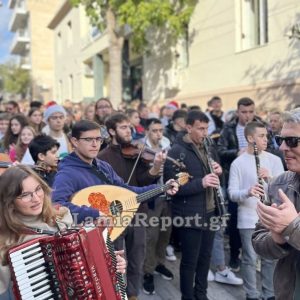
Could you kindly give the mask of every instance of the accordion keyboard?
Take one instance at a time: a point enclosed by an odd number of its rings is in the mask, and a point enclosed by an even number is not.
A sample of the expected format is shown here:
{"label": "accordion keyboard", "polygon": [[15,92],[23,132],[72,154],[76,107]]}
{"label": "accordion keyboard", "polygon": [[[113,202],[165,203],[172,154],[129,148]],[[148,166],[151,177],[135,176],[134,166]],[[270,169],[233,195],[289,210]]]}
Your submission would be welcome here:
{"label": "accordion keyboard", "polygon": [[72,229],[56,236],[50,236],[40,237],[26,242],[10,249],[8,255],[8,259],[12,274],[13,292],[16,300],[116,300],[127,300],[126,289],[124,284],[122,274],[116,273],[116,266],[117,262],[114,252],[113,247],[107,234],[107,229],[102,227],[92,227],[90,228]]}
{"label": "accordion keyboard", "polygon": [[25,249],[21,249],[15,252],[10,255],[11,264],[15,274],[16,282],[20,291],[22,299],[31,300],[37,300],[64,299],[60,289],[60,284],[55,271],[54,263],[51,259],[52,255],[52,249],[50,245],[41,246],[38,242]]}

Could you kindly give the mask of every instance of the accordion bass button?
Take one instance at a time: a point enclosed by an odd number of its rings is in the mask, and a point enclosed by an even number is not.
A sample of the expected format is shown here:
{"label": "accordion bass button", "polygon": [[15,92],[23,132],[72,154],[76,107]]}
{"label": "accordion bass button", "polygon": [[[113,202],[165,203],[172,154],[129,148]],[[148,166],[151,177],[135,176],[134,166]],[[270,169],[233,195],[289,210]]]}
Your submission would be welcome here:
{"label": "accordion bass button", "polygon": [[73,297],[75,294],[75,292],[73,288],[69,287],[67,287],[67,292],[68,296]]}

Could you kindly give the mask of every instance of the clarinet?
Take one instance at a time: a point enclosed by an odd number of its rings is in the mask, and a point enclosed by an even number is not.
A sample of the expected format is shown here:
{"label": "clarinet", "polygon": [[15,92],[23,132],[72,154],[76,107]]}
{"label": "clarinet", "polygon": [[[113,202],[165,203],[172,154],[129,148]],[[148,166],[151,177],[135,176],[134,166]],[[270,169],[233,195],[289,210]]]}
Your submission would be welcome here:
{"label": "clarinet", "polygon": [[[215,189],[217,196],[216,202],[219,212],[221,218],[227,218],[231,215],[227,212],[227,210],[225,206],[225,202],[221,187],[220,185]],[[211,156],[209,149],[209,146],[213,143],[207,136],[204,140],[204,148],[207,156],[209,169],[210,173],[214,173],[213,167],[212,164],[214,161]]]}
{"label": "clarinet", "polygon": [[[260,168],[260,162],[259,158],[258,149],[256,144],[254,141],[253,146],[254,150],[254,154],[256,166],[257,175],[258,179],[258,183],[263,186],[264,186],[264,182],[263,178],[261,178],[259,174]],[[264,195],[259,197],[261,202],[265,204],[265,205],[269,205],[271,204],[267,197],[265,193],[264,194]]]}

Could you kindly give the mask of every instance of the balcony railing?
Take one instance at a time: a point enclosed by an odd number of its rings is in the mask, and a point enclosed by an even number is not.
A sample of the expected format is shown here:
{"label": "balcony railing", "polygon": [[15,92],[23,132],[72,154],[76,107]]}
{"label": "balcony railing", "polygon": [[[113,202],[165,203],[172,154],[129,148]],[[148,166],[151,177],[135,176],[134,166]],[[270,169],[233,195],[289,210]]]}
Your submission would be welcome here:
{"label": "balcony railing", "polygon": [[24,56],[20,57],[19,64],[21,68],[27,70],[31,69],[31,61],[29,55],[28,56]]}
{"label": "balcony railing", "polygon": [[17,1],[15,0],[9,0],[8,5],[9,8],[12,9],[15,7]]}
{"label": "balcony railing", "polygon": [[14,8],[9,24],[9,30],[14,32],[15,31],[19,28],[23,28],[27,26],[27,22],[28,12],[24,1],[18,1],[14,7]]}
{"label": "balcony railing", "polygon": [[25,53],[28,49],[28,46],[30,42],[30,38],[27,30],[18,30],[13,40],[12,45],[10,50],[11,54],[21,55]]}

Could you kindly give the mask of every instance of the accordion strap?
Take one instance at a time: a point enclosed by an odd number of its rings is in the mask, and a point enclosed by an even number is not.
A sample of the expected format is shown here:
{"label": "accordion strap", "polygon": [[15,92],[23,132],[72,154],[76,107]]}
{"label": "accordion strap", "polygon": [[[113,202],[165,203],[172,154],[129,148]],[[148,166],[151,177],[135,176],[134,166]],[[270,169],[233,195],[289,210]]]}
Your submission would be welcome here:
{"label": "accordion strap", "polygon": [[48,230],[39,228],[31,227],[26,227],[23,231],[24,234],[35,234],[39,235],[43,234],[48,235],[52,235],[52,236],[56,235],[57,232],[53,230]]}

